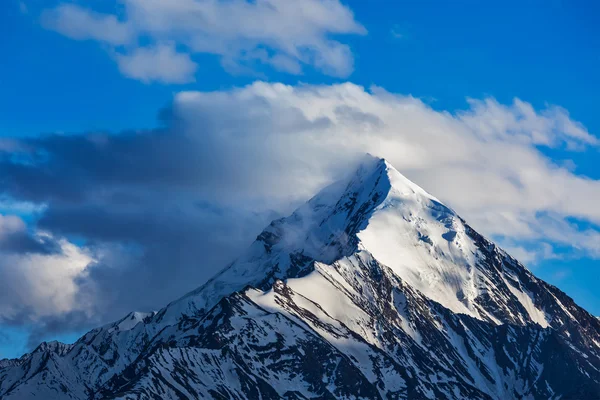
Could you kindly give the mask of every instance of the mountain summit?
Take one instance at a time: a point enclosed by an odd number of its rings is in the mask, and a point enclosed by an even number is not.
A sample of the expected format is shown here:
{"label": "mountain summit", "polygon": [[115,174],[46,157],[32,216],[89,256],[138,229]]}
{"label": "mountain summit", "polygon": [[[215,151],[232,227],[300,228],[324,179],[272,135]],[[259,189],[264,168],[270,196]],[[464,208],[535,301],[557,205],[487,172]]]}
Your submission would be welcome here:
{"label": "mountain summit", "polygon": [[171,399],[204,398],[227,399],[466,399],[600,399],[600,321],[578,306],[560,290],[536,278],[523,265],[474,230],[450,208],[400,174],[387,161],[369,156],[349,178],[327,187],[288,217],[273,221],[242,256],[202,286],[155,313],[133,313],[112,324],[90,331],[74,344],[44,343],[19,359],[0,361],[0,399]]}

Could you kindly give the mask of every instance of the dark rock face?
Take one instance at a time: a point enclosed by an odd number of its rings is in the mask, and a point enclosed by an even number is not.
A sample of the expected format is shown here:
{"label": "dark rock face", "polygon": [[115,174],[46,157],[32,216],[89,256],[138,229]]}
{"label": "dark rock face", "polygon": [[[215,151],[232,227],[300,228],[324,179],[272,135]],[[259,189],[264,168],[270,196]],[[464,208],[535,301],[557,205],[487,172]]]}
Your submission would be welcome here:
{"label": "dark rock face", "polygon": [[[327,189],[289,217],[273,222],[256,240],[249,252],[201,287],[154,314],[132,313],[122,320],[91,331],[74,344],[46,343],[18,360],[0,360],[0,399],[11,399],[399,399],[600,399],[600,321],[575,304],[564,292],[534,277],[524,266],[482,236],[442,204],[406,180],[380,159],[365,164],[350,181]],[[368,235],[384,242],[398,229],[404,244],[389,257]],[[381,262],[379,256],[409,261],[402,264]],[[381,230],[381,222],[394,221]]]}

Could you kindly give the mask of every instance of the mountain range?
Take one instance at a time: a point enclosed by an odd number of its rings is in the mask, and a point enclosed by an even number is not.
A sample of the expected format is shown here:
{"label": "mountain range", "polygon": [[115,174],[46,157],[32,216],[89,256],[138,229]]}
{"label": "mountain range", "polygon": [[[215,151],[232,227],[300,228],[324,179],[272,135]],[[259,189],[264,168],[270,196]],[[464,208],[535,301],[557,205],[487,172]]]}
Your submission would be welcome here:
{"label": "mountain range", "polygon": [[480,234],[450,208],[399,173],[384,159],[368,157],[351,176],[327,187],[285,219],[277,219],[264,229],[245,253],[202,286],[154,313],[133,312],[120,320],[91,331],[72,344],[45,342],[21,358],[0,361],[0,399],[467,399],[600,399],[600,322],[559,289],[535,277],[525,266]]}

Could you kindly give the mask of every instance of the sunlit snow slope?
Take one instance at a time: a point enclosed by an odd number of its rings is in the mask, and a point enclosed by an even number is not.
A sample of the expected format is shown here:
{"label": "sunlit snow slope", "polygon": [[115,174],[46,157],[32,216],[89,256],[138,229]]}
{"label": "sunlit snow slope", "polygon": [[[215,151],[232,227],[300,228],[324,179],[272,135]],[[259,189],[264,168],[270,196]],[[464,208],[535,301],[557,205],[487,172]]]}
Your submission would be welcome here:
{"label": "sunlit snow slope", "polygon": [[122,320],[90,332],[73,345],[46,343],[18,360],[0,360],[0,399],[162,398],[273,399],[398,399],[593,399],[600,398],[600,321],[578,306],[560,290],[534,277],[524,266],[476,232],[452,210],[399,173],[384,160],[370,157],[348,178],[326,188],[290,216],[272,222],[241,257],[201,287],[153,314],[132,313]]}

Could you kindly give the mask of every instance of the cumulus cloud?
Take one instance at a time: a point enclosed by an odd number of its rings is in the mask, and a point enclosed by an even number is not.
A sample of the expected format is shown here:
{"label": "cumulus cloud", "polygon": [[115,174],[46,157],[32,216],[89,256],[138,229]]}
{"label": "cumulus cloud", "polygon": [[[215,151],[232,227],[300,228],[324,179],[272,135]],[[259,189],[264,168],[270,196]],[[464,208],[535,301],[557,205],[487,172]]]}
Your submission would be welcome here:
{"label": "cumulus cloud", "polygon": [[[329,171],[332,165],[342,165],[354,155],[367,151],[387,158],[402,171],[456,208],[488,234],[537,239],[549,236],[553,240],[595,251],[600,242],[582,239],[581,235],[595,239],[597,232],[593,229],[583,232],[568,222],[566,217],[576,217],[600,224],[600,212],[595,204],[600,188],[600,182],[577,175],[543,155],[540,146],[570,149],[598,145],[598,139],[587,132],[582,125],[571,120],[565,110],[552,106],[537,112],[529,104],[517,99],[510,105],[501,105],[496,100],[471,101],[469,109],[453,114],[435,111],[420,100],[411,97],[391,94],[375,87],[370,92],[351,84],[328,86],[289,86],[258,83],[248,87],[227,92],[207,93],[180,93],[174,101],[179,114],[191,129],[208,120],[216,142],[227,154],[237,154],[236,146],[243,146],[262,154],[257,166],[267,173],[276,165],[279,170],[288,170],[269,181],[292,191],[308,193],[329,177],[321,171]],[[241,110],[232,118],[217,120],[229,107]],[[304,167],[311,171],[302,179]],[[270,157],[264,157],[264,152],[272,149]],[[252,182],[249,186],[260,186],[260,182]],[[236,164],[247,162],[243,157]]]}
{"label": "cumulus cloud", "polygon": [[[148,0],[119,0],[123,11],[119,14],[104,14],[72,4],[63,4],[42,13],[42,21],[46,27],[73,39],[84,40],[91,39],[125,49],[125,53],[131,55],[117,57],[121,71],[127,76],[145,81],[152,80],[174,83],[188,82],[195,69],[189,54],[207,53],[219,56],[224,67],[233,72],[252,67],[253,63],[263,63],[286,73],[301,74],[304,66],[312,66],[329,75],[345,77],[351,73],[353,68],[353,58],[350,48],[337,39],[338,34],[365,34],[366,30],[355,19],[350,9],[336,0],[237,0],[233,1],[217,0],[184,0],[170,1]],[[177,53],[159,44],[172,41],[185,49],[185,53]],[[150,48],[139,48],[139,42],[149,40],[153,43]],[[159,63],[143,70],[143,61],[151,62],[158,59]],[[184,72],[172,73],[179,62]],[[135,67],[129,64],[135,61]]]}
{"label": "cumulus cloud", "polygon": [[141,47],[134,49],[131,53],[125,54],[117,53],[116,57],[119,68],[123,75],[148,83],[154,81],[166,83],[186,83],[194,81],[194,77],[197,66],[191,59],[189,54],[178,53],[173,44],[161,44],[151,47]]}
{"label": "cumulus cloud", "polygon": [[[0,303],[0,314],[3,319],[14,320],[21,322],[35,322],[37,318],[58,315],[80,309],[86,309],[85,304],[80,304],[76,300],[81,298],[76,280],[81,278],[84,271],[91,262],[91,258],[76,246],[66,241],[60,241],[61,253],[50,255],[31,254],[26,256],[10,254],[3,255],[0,267],[2,293]],[[25,320],[21,319],[25,314],[29,318]]]}
{"label": "cumulus cloud", "polygon": [[[417,98],[387,92],[377,86],[368,90],[352,84],[291,86],[258,82],[246,87],[214,92],[180,92],[167,112],[161,113],[165,127],[156,130],[14,138],[10,147],[0,150],[0,181],[4,196],[26,204],[43,204],[36,227],[56,238],[84,238],[85,246],[67,251],[65,243],[55,239],[61,249],[43,259],[57,261],[56,257],[74,257],[76,267],[66,269],[66,293],[85,293],[85,309],[64,307],[64,300],[48,303],[54,310],[54,318],[44,317],[45,327],[68,326],[67,320],[84,325],[86,312],[104,322],[134,309],[152,310],[201,284],[245,248],[269,221],[292,210],[334,179],[347,171],[366,151],[388,159],[400,171],[458,211],[475,229],[504,243],[527,262],[555,257],[554,248],[570,248],[572,254],[600,258],[600,213],[595,200],[600,197],[600,181],[581,176],[544,155],[542,147],[581,151],[598,145],[598,139],[557,106],[538,110],[518,99],[505,106],[492,99],[470,100],[468,108],[459,112],[436,111]],[[37,314],[49,315],[47,307]]]}
{"label": "cumulus cloud", "polygon": [[41,232],[30,234],[24,221],[17,216],[0,216],[0,321],[10,321],[18,324],[35,322],[44,317],[51,317],[62,314],[85,309],[87,305],[75,300],[80,298],[76,280],[84,276],[85,270],[92,260],[90,256],[76,246],[63,239],[57,239],[48,233]]}

